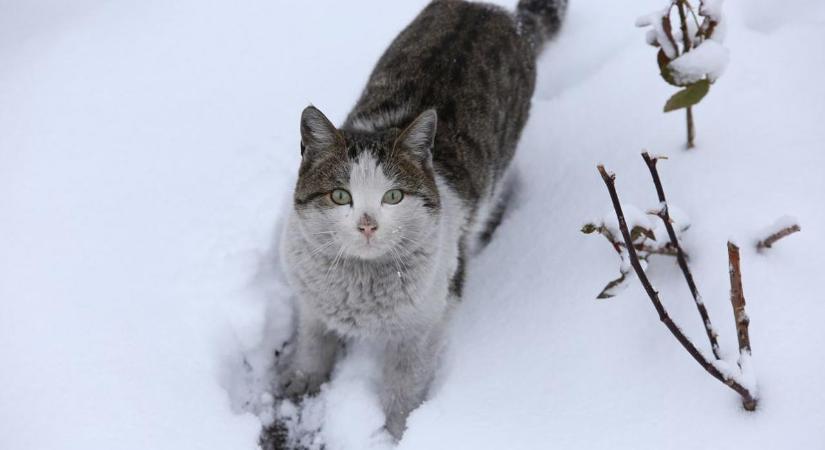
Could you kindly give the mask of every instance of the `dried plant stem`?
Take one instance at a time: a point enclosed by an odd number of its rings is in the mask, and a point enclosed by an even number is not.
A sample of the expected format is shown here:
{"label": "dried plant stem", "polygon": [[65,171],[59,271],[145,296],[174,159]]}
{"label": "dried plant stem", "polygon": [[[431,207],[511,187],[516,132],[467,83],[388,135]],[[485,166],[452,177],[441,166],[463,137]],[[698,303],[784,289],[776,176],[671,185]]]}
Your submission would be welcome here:
{"label": "dried plant stem", "polygon": [[678,264],[682,272],[691,293],[704,326],[713,354],[716,359],[721,359],[719,351],[718,336],[712,325],[708,312],[703,302],[688,265],[686,256],[679,242],[671,221],[664,191],[656,166],[658,159],[650,157],[647,152],[643,152],[642,156],[651,174],[657,193],[660,204],[660,209],[658,214],[664,223],[670,240],[671,246],[675,249]]}
{"label": "dried plant stem", "polygon": [[739,248],[733,243],[729,241],[727,245],[728,249],[730,281],[731,287],[730,297],[735,319],[739,349],[750,354],[751,350],[749,335],[749,318],[745,312],[745,301],[741,278],[740,259]]}
{"label": "dried plant stem", "polygon": [[[669,245],[659,248],[641,242],[634,244],[637,251],[646,253],[652,255],[677,256],[678,252],[672,245]],[[621,256],[623,253],[624,243],[617,240],[615,236],[605,227],[601,226],[596,230],[610,242],[612,248]]]}
{"label": "dried plant stem", "polygon": [[692,111],[692,107],[690,106],[686,108],[686,116],[687,138],[687,143],[686,145],[689,150],[695,147],[694,140],[695,142],[695,129]]}
{"label": "dried plant stem", "polygon": [[801,231],[799,224],[795,224],[784,228],[770,235],[757,243],[757,250],[760,251],[767,248],[771,248],[773,244],[777,242],[777,241],[794,233]]}
{"label": "dried plant stem", "polygon": [[[677,10],[679,15],[683,44],[683,54],[692,50],[692,44],[688,33],[687,18],[685,10],[685,0],[677,0]],[[688,106],[686,109],[687,145],[688,149],[694,148],[695,131],[692,111],[692,107]]]}
{"label": "dried plant stem", "polygon": [[652,247],[644,244],[635,244],[636,250],[647,253],[651,255],[677,256],[678,252],[670,246],[659,248]]}
{"label": "dried plant stem", "polygon": [[680,27],[682,34],[683,45],[684,49],[683,53],[689,52],[692,48],[691,41],[688,33],[686,12],[685,11],[685,0],[677,0],[677,8],[680,20]]}
{"label": "dried plant stem", "polygon": [[[729,241],[727,244],[728,250],[730,282],[731,287],[730,298],[733,310],[740,354],[739,366],[742,370],[742,356],[747,357],[751,355],[751,348],[749,336],[749,318],[745,311],[746,304],[742,285],[740,263],[740,255],[738,246]],[[747,397],[743,397],[743,406],[746,410],[753,411],[756,407],[756,399],[751,396]]]}
{"label": "dried plant stem", "polygon": [[755,407],[756,401],[747,388],[734,378],[727,377],[706,357],[699,350],[673,321],[662,304],[657,292],[653,287],[642,268],[636,251],[632,244],[631,238],[615,187],[615,176],[607,173],[603,166],[599,164],[598,169],[606,185],[612,201],[622,235],[625,241],[631,264],[658,314],[660,319],[683,347],[709,374],[735,391],[744,399],[746,405],[751,404]]}

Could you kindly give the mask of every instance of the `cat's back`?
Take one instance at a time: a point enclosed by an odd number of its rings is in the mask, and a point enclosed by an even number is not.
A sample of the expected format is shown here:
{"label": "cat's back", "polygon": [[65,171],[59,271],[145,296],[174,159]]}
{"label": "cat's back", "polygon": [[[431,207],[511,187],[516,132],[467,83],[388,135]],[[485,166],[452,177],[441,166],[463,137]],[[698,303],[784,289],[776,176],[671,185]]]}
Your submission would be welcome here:
{"label": "cat's back", "polygon": [[436,168],[464,200],[476,201],[490,190],[503,173],[512,158],[521,131],[526,121],[535,82],[535,59],[533,50],[520,33],[513,15],[501,8],[492,5],[451,0],[433,1],[399,34],[378,62],[361,97],[345,123],[345,127],[370,131],[385,128],[404,126],[425,109],[435,108],[439,119],[433,158]]}

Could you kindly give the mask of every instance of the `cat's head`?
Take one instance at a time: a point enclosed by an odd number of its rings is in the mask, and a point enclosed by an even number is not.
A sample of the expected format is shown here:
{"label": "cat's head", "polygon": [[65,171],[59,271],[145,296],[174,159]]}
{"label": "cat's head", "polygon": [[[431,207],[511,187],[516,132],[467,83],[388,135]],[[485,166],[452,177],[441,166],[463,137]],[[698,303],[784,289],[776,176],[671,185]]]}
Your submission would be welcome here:
{"label": "cat's head", "polygon": [[339,130],[316,107],[310,106],[303,111],[300,124],[302,160],[294,197],[294,205],[300,230],[317,252],[367,259],[386,258],[401,259],[432,236],[440,214],[440,200],[432,167],[432,151],[436,130],[437,116],[434,110],[424,111],[403,129],[395,128],[374,132]]}

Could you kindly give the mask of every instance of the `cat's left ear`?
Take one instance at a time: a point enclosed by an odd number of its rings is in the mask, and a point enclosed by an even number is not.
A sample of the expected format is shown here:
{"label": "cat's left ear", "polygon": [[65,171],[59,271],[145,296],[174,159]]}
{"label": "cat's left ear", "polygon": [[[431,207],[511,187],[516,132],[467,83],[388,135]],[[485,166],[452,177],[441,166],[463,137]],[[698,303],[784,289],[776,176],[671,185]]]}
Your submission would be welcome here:
{"label": "cat's left ear", "polygon": [[420,114],[399,136],[395,142],[394,147],[403,149],[421,161],[429,160],[431,156],[435,138],[437,125],[437,115],[435,109],[429,109]]}

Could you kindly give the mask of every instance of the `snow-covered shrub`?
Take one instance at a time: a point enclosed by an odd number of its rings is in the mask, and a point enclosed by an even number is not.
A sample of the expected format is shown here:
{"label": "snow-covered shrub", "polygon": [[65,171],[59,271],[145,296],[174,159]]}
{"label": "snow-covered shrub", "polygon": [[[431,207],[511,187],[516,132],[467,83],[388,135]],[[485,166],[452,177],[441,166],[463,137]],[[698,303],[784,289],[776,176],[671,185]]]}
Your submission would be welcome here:
{"label": "snow-covered shrub", "polygon": [[[659,214],[660,208],[649,209],[646,213],[634,206],[624,205],[626,218],[635,250],[645,269],[650,256],[661,255],[675,257],[676,251],[669,239],[662,223],[654,218]],[[605,237],[619,257],[619,277],[607,283],[603,290],[596,296],[599,300],[613,297],[624,290],[633,273],[628,257],[625,243],[622,239],[617,218],[611,209],[605,213],[599,220],[593,220],[583,225],[581,231],[586,234],[597,233]],[[670,206],[671,221],[679,237],[691,226],[686,215],[677,208]]]}
{"label": "snow-covered shrub", "polygon": [[[715,82],[724,71],[728,61],[728,51],[722,44],[724,36],[724,25],[721,9],[722,0],[701,0],[697,13],[687,0],[669,0],[669,6],[638,18],[635,25],[639,27],[649,27],[646,36],[646,43],[659,48],[657,59],[661,77],[669,84],[683,88],[667,100],[664,107],[664,113],[686,108],[687,120],[687,146],[691,149],[694,145],[695,131],[692,114],[692,106],[700,102],[708,92],[711,84]],[[675,12],[678,17],[678,29],[674,29],[671,17]]]}

